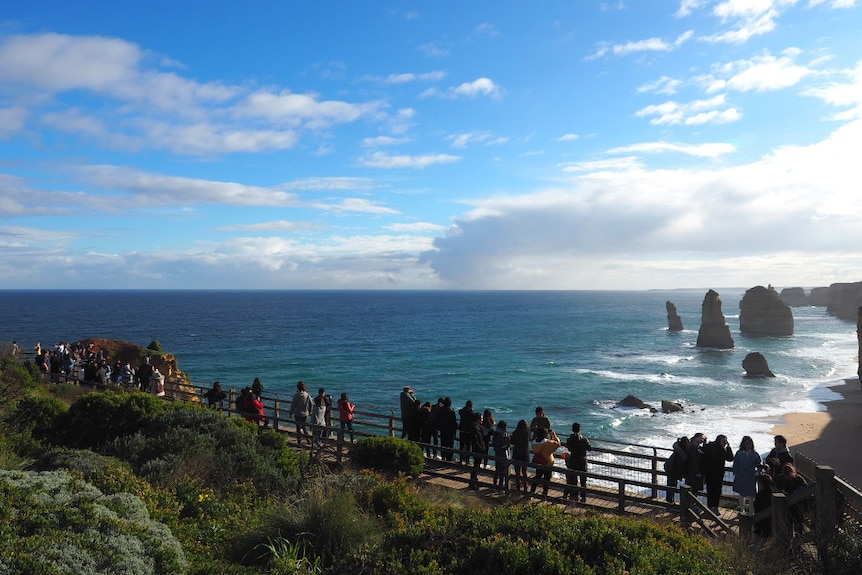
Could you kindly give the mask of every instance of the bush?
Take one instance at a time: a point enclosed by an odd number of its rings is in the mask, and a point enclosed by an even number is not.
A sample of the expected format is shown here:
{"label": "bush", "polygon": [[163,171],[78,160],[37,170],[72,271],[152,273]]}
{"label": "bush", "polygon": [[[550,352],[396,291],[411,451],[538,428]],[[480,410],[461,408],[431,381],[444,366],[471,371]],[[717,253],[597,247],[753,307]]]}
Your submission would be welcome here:
{"label": "bush", "polygon": [[170,485],[188,478],[199,478],[204,486],[217,490],[223,490],[240,483],[252,482],[260,493],[292,492],[297,483],[302,456],[288,447],[283,437],[273,431],[258,433],[257,428],[235,418],[227,418],[217,412],[194,406],[178,405],[169,408],[134,434],[119,437],[105,446],[104,451],[131,463],[134,470],[157,485]]}
{"label": "bush", "polygon": [[162,353],[163,351],[161,343],[157,340],[152,340],[148,346],[147,345],[147,349],[158,352],[158,353]]}
{"label": "bush", "polygon": [[24,432],[30,432],[36,439],[47,439],[56,426],[57,418],[69,411],[67,405],[60,400],[52,397],[27,397],[18,402],[14,411],[8,419],[8,424],[13,431]]}
{"label": "bush", "polygon": [[90,484],[75,480],[65,472],[18,472],[0,471],[0,541],[0,573],[28,573],[36,575],[52,573],[81,573],[98,574],[133,573],[142,575],[181,574],[186,572],[188,566],[180,545],[165,525],[151,520],[146,508],[138,498],[130,494],[105,495]]}
{"label": "bush", "polygon": [[837,535],[828,547],[827,552],[821,558],[823,565],[823,572],[828,575],[856,575],[859,571],[859,567],[862,562],[862,526],[846,520],[841,526]]}
{"label": "bush", "polygon": [[421,474],[424,468],[424,457],[422,449],[414,443],[408,440],[392,437],[365,437],[354,443],[350,451],[350,459],[357,466],[374,470],[391,475],[405,475],[415,477]]}
{"label": "bush", "polygon": [[76,400],[62,417],[58,418],[54,434],[57,443],[71,447],[96,448],[120,436],[136,432],[165,410],[164,401],[152,394],[140,393],[118,393],[107,391],[89,393]]}

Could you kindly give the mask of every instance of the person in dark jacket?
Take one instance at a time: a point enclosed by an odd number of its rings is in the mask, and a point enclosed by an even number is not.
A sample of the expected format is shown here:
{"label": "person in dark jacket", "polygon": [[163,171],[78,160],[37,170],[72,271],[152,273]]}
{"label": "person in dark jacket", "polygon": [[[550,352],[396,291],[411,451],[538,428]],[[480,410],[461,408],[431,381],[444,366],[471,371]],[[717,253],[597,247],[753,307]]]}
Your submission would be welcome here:
{"label": "person in dark jacket", "polygon": [[703,450],[702,446],[706,443],[706,438],[703,433],[697,432],[691,439],[688,450],[688,455],[686,471],[686,484],[692,489],[692,494],[696,496],[698,493],[703,491],[704,482],[703,469]]}
{"label": "person in dark jacket", "polygon": [[733,462],[733,452],[725,435],[718,435],[715,440],[705,445],[703,457],[703,469],[707,495],[707,505],[714,513],[718,513],[726,466],[726,462]]}
{"label": "person in dark jacket", "polygon": [[[672,445],[673,452],[665,462],[664,468],[666,473],[668,487],[678,487],[680,481],[686,478],[688,454],[689,453],[690,441],[688,437],[682,436]],[[666,501],[672,504],[675,500],[675,492],[671,490],[666,490]]]}
{"label": "person in dark jacket", "polygon": [[[771,507],[772,501],[772,495],[774,491],[773,481],[771,476],[766,474],[762,474],[757,476],[756,480],[757,484],[757,493],[754,499],[753,506],[755,515]],[[753,524],[753,533],[762,539],[770,537],[772,533],[772,528],[771,515],[757,521]]]}
{"label": "person in dark jacket", "polygon": [[[569,471],[566,474],[568,488],[564,491],[564,498],[579,499],[582,503],[586,502],[587,466],[587,452],[592,450],[589,440],[581,434],[581,425],[576,422],[572,424],[572,434],[567,438],[566,445],[568,452],[566,459],[566,465]],[[580,488],[574,486],[579,482]]]}
{"label": "person in dark jacket", "polygon": [[460,455],[460,462],[463,464],[469,464],[470,452],[474,451],[472,443],[473,426],[474,418],[473,402],[468,400],[462,408],[458,410],[460,421],[458,429],[459,431],[459,447],[461,451],[466,452]]}
{"label": "person in dark jacket", "polygon": [[471,472],[469,487],[471,489],[479,489],[478,476],[478,471],[483,459],[479,454],[486,453],[486,446],[483,428],[483,415],[480,413],[473,413],[473,423],[471,431],[471,443],[473,451],[473,464]]}
{"label": "person in dark jacket", "polygon": [[441,456],[443,460],[451,462],[453,459],[453,454],[455,437],[458,427],[457,417],[453,408],[451,399],[447,396],[443,401],[443,406],[437,423],[440,436]]}

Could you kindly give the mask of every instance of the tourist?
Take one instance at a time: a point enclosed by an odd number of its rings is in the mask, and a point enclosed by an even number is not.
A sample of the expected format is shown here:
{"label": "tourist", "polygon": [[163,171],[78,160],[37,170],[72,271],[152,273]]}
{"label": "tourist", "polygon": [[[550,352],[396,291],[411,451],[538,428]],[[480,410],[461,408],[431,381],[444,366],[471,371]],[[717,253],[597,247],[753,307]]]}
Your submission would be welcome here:
{"label": "tourist", "polygon": [[209,407],[214,408],[221,408],[223,400],[227,398],[227,393],[222,390],[221,385],[219,381],[215,381],[210,389],[205,394]]}
{"label": "tourist", "polygon": [[526,420],[520,419],[514,431],[511,436],[512,456],[512,462],[514,467],[515,479],[515,489],[521,491],[527,491],[528,466],[530,459],[530,432],[528,424]]}
{"label": "tourist", "polygon": [[261,378],[255,377],[251,386],[251,390],[253,394],[259,398],[262,396],[264,388],[260,379]]}
{"label": "tourist", "polygon": [[[756,515],[765,510],[771,507],[774,490],[773,481],[771,476],[767,474],[760,474],[756,476],[757,492],[753,504],[754,514]],[[772,526],[771,515],[770,515],[755,522],[753,526],[753,533],[762,540],[770,537],[772,533]]]}
{"label": "tourist", "polygon": [[472,434],[474,417],[473,402],[468,399],[464,406],[458,412],[460,420],[458,429],[459,431],[459,447],[461,452],[459,461],[463,464],[469,464],[470,454],[473,450],[472,441]]}
{"label": "tourist", "polygon": [[787,439],[782,435],[776,435],[774,438],[774,446],[767,455],[766,462],[769,465],[774,484],[777,481],[779,476],[781,475],[783,466],[788,463],[792,464],[794,460],[787,447]]}
{"label": "tourist", "polygon": [[485,409],[483,412],[482,428],[484,444],[484,454],[486,457],[483,458],[482,465],[487,467],[488,463],[487,455],[488,455],[491,445],[496,422],[490,409]]}
{"label": "tourist", "polygon": [[159,368],[154,368],[150,377],[150,389],[152,393],[156,395],[161,397],[166,395],[164,383],[165,379],[163,375],[158,369]]}
{"label": "tourist", "polygon": [[326,435],[326,423],[325,418],[326,406],[324,396],[319,393],[314,399],[314,403],[311,414],[311,420],[312,432],[314,439],[315,445],[321,445]]}
{"label": "tourist", "polygon": [[304,381],[299,381],[296,386],[297,390],[292,399],[291,405],[289,413],[295,421],[297,438],[297,445],[301,444],[304,437],[308,435],[306,424],[313,407],[311,398],[307,391]]}
{"label": "tourist", "polygon": [[432,410],[431,403],[426,401],[418,410],[416,423],[420,431],[419,439],[424,445],[425,443],[424,452],[426,457],[431,457],[432,453],[430,444],[431,440],[431,433],[429,421]]}
{"label": "tourist", "polygon": [[451,398],[447,397],[443,400],[443,405],[438,422],[438,428],[440,436],[441,455],[443,460],[449,462],[453,461],[455,437],[458,426],[457,418],[453,408]]}
{"label": "tourist", "polygon": [[708,508],[718,515],[726,466],[725,462],[731,462],[735,458],[726,435],[720,434],[711,442],[705,445],[703,451],[703,474],[706,487]]}
{"label": "tourist", "polygon": [[509,458],[509,448],[511,444],[511,439],[507,431],[507,422],[501,419],[497,424],[496,428],[491,436],[493,446],[495,459],[495,471],[493,481],[494,485],[501,489],[505,488],[508,482]]}
{"label": "tourist", "polygon": [[762,460],[760,455],[755,449],[753,439],[749,436],[744,436],[736,453],[733,460],[732,469],[734,475],[733,484],[733,490],[738,494],[739,506],[739,513],[752,515],[754,511],[753,504],[757,491],[756,474],[762,466]]}
{"label": "tourist", "polygon": [[471,489],[479,489],[478,476],[478,470],[482,463],[482,459],[479,455],[483,453],[487,453],[487,448],[484,441],[483,422],[483,414],[474,411],[473,418],[473,423],[471,431],[471,445],[473,449],[473,464],[471,472],[469,487]]}
{"label": "tourist", "polygon": [[549,419],[546,415],[542,406],[535,407],[535,415],[530,424],[531,438],[535,440],[535,434],[537,429],[542,428],[549,430],[551,427],[551,423]]}
{"label": "tourist", "polygon": [[[688,454],[689,453],[690,441],[688,437],[682,436],[672,445],[672,452],[670,456],[665,462],[664,467],[666,474],[666,483],[668,487],[678,487],[680,481],[686,479]],[[673,504],[675,500],[675,491],[668,489],[666,492],[666,502]]]}
{"label": "tourist", "polygon": [[325,410],[324,414],[325,426],[325,430],[323,434],[324,437],[329,437],[332,424],[333,399],[331,394],[326,394],[326,388],[319,388],[318,395],[323,398]]}
{"label": "tourist", "polygon": [[[443,413],[444,401],[444,397],[439,397],[436,404],[432,405],[430,414],[426,424],[430,435],[430,441],[433,446],[439,445],[439,424]],[[438,455],[438,450],[436,448],[432,448],[432,456],[436,458]]]}
{"label": "tourist", "polygon": [[572,424],[572,434],[567,438],[566,445],[569,452],[566,461],[566,465],[569,471],[566,474],[568,486],[575,486],[578,482],[581,487],[576,489],[567,488],[564,494],[564,498],[579,499],[581,503],[586,503],[587,465],[586,453],[592,450],[589,440],[581,434],[581,425],[576,422]]}
{"label": "tourist", "polygon": [[[797,471],[795,467],[792,463],[786,463],[781,467],[781,472],[775,482],[775,489],[782,492],[789,497],[799,490],[804,489],[808,485],[806,481]],[[798,532],[801,532],[803,521],[803,512],[807,509],[808,502],[803,500],[790,505],[789,510],[790,527]]]}
{"label": "tourist", "polygon": [[561,445],[560,441],[556,434],[553,430],[538,426],[534,434],[534,442],[532,446],[533,459],[533,463],[536,467],[535,475],[531,487],[531,492],[535,493],[538,485],[538,481],[543,481],[543,495],[547,495],[549,488],[548,482],[552,479],[552,467],[554,463],[554,453]]}
{"label": "tourist", "polygon": [[401,437],[402,439],[406,437],[414,441],[418,439],[415,435],[416,419],[418,408],[420,404],[415,395],[415,391],[409,386],[404,386],[400,396],[400,404],[402,424],[402,430]]}
{"label": "tourist", "polygon": [[344,429],[349,429],[350,441],[353,444],[354,440],[353,423],[354,419],[355,405],[349,401],[348,394],[345,392],[341,394],[337,404],[339,412],[339,420],[343,438]]}
{"label": "tourist", "polygon": [[691,439],[688,450],[688,453],[685,482],[691,489],[692,495],[696,497],[704,489],[703,460],[703,450],[702,446],[706,443],[706,437],[703,433],[697,432]]}
{"label": "tourist", "polygon": [[145,357],[142,364],[138,368],[136,372],[140,389],[143,392],[149,392],[150,379],[153,374],[153,368],[149,357]]}
{"label": "tourist", "polygon": [[130,387],[134,385],[135,375],[135,370],[131,366],[129,361],[126,361],[122,366],[120,373],[120,378],[122,383],[126,386]]}

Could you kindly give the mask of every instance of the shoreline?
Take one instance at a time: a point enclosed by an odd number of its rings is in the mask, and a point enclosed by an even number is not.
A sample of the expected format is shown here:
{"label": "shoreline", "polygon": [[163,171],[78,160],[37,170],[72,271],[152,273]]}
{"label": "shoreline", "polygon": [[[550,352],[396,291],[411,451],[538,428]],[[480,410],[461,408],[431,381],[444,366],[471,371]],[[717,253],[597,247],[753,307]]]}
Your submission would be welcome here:
{"label": "shoreline", "polygon": [[839,476],[856,486],[862,485],[862,461],[858,456],[855,440],[862,440],[862,389],[858,378],[850,377],[830,386],[830,390],[842,397],[826,403],[826,410],[806,413],[789,413],[784,415],[781,422],[774,425],[768,432],[772,435],[785,435],[791,453],[800,452],[819,464],[831,466]]}

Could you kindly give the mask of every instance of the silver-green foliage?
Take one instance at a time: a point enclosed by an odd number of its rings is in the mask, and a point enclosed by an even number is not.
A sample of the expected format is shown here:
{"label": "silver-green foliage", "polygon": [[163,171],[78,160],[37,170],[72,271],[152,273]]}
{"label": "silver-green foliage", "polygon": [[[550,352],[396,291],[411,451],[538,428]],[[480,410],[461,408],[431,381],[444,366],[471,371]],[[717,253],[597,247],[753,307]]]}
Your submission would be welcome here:
{"label": "silver-green foliage", "polygon": [[137,575],[182,574],[188,570],[188,564],[180,544],[165,525],[151,519],[145,506],[137,496],[127,493],[106,495],[92,485],[74,478],[65,472],[0,471],[0,575],[25,572],[35,574],[85,573],[97,575]]}

